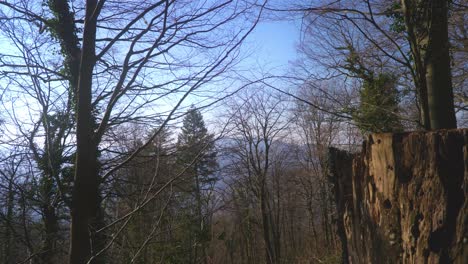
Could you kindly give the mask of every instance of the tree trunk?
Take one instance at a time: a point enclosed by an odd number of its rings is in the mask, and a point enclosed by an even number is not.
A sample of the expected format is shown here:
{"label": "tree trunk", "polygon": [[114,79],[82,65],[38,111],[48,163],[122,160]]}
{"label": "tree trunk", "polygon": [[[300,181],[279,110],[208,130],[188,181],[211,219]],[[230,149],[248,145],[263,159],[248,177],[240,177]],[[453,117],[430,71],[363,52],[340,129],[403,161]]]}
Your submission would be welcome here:
{"label": "tree trunk", "polygon": [[[265,244],[266,256],[266,263],[269,264],[275,264],[274,247],[273,242],[272,244],[271,227],[270,222],[271,218],[268,211],[268,207],[267,202],[268,204],[267,196],[265,188],[265,186],[261,186],[260,197],[260,201],[262,221],[263,232],[263,236]],[[263,185],[265,184],[264,182]]]}
{"label": "tree trunk", "polygon": [[51,205],[51,201],[48,201],[43,207],[42,209],[44,225],[45,236],[44,238],[40,256],[41,262],[42,264],[51,263],[56,263],[55,254],[56,256],[56,243],[58,232],[59,225],[58,222],[58,218],[56,212],[56,208]]}
{"label": "tree trunk", "polygon": [[4,237],[2,253],[3,253],[2,259],[3,263],[9,264],[13,262],[12,253],[13,240],[12,231],[13,225],[13,220],[14,212],[13,214],[14,204],[14,192],[13,188],[14,184],[14,174],[13,172],[8,180],[8,184],[7,203],[5,222],[4,230]]}
{"label": "tree trunk", "polygon": [[[338,214],[337,221],[337,234],[341,243],[341,264],[348,264],[348,246],[345,228],[345,223],[341,214],[346,210],[347,202],[346,197],[352,196],[352,187],[350,181],[340,180],[345,178],[347,179],[351,178],[350,174],[351,170],[348,169],[352,167],[352,157],[349,153],[333,148],[329,148],[328,158],[329,164],[329,172],[332,185],[332,190]],[[339,167],[335,164],[339,161]]]}
{"label": "tree trunk", "polygon": [[451,77],[448,32],[448,23],[447,19],[448,13],[447,1],[443,0],[430,0],[429,3],[429,33],[426,37],[428,38],[427,42],[426,61],[426,78],[428,94],[428,103],[431,129],[439,129],[456,128],[456,119],[454,109],[454,104],[452,82]]}
{"label": "tree trunk", "polygon": [[468,245],[467,241],[468,227],[468,187],[468,129],[431,132],[418,132],[394,134],[372,134],[363,146],[362,153],[354,155],[348,154],[331,155],[332,160],[330,168],[335,184],[335,191],[339,220],[340,237],[350,263],[453,263],[457,264],[468,263]]}
{"label": "tree trunk", "polygon": [[418,102],[419,112],[419,116],[422,127],[426,130],[430,130],[430,123],[428,101],[426,78],[425,76],[426,70],[426,66],[423,60],[424,54],[424,50],[420,48],[420,38],[417,34],[415,16],[416,7],[415,9],[414,6],[416,4],[415,0],[401,0],[402,7],[406,28],[407,38],[411,48],[411,54],[414,62],[413,67],[413,76]]}
{"label": "tree trunk", "polygon": [[[93,225],[101,219],[99,191],[98,163],[97,158],[98,146],[96,140],[93,136],[93,132],[92,108],[91,104],[92,96],[92,74],[95,63],[95,51],[96,29],[97,14],[95,12],[97,4],[97,0],[87,0],[86,5],[86,12],[83,36],[82,54],[79,75],[77,99],[77,128],[76,133],[77,147],[74,184],[72,196],[71,221],[70,263],[75,264],[81,264],[86,263],[96,252],[92,252],[91,239],[91,233],[95,231],[88,228]],[[92,263],[97,263],[97,260]]]}
{"label": "tree trunk", "polygon": [[200,262],[198,260],[198,254],[199,246],[195,247],[195,255],[194,259],[195,263],[201,263],[207,264],[206,241],[206,236],[205,238],[206,233],[205,226],[203,219],[202,204],[201,189],[201,185],[199,176],[198,171],[198,167],[199,166],[195,165],[195,176],[194,174],[195,180],[195,191],[197,211],[197,225],[198,233],[196,236],[196,242],[201,244],[201,258],[202,258]]}
{"label": "tree trunk", "polygon": [[421,121],[425,130],[449,128],[456,128],[456,118],[454,110],[454,104],[452,82],[451,77],[447,19],[448,13],[447,1],[443,0],[401,0],[406,27],[408,41],[411,48],[411,52],[414,62],[414,76],[420,109]]}
{"label": "tree trunk", "polygon": [[307,210],[308,208],[309,218],[309,227],[311,228],[313,237],[313,252],[316,253],[317,253],[319,248],[318,247],[320,243],[319,242],[319,237],[317,233],[317,229],[315,225],[315,215],[312,206],[312,202],[310,199],[308,202]]}

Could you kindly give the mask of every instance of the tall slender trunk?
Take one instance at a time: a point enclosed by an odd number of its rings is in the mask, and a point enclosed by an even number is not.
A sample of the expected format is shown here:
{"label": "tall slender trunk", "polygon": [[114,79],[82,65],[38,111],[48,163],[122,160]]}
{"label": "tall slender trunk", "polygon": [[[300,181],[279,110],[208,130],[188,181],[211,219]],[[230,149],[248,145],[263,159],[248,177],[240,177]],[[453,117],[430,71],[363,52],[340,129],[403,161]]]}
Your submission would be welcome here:
{"label": "tall slender trunk", "polygon": [[[57,153],[55,148],[51,149],[50,137],[47,137],[46,142],[47,156],[49,160],[45,166],[43,166],[43,175],[40,188],[43,199],[41,208],[44,233],[44,238],[43,238],[41,251],[39,255],[40,263],[45,264],[49,264],[56,263],[56,244],[59,226],[56,209],[57,203],[54,198],[54,180],[59,177],[53,173],[59,170],[60,163],[56,162],[58,158],[53,155]],[[55,183],[57,186],[61,183],[57,182]],[[39,158],[35,161],[40,162]]]}
{"label": "tall slender trunk", "polygon": [[267,202],[268,204],[267,196],[265,188],[265,183],[263,183],[261,187],[260,196],[260,201],[262,221],[263,231],[263,236],[265,244],[266,256],[266,263],[269,264],[275,264],[276,257],[275,256],[274,246],[272,242],[271,229],[271,222],[270,224],[271,217],[269,216],[270,212],[268,212],[268,207]]}
{"label": "tall slender trunk", "polygon": [[276,175],[275,179],[276,183],[276,198],[277,202],[273,201],[276,205],[276,207],[272,211],[270,207],[270,215],[273,215],[273,211],[275,213],[274,222],[272,218],[271,222],[273,234],[273,241],[275,253],[274,254],[275,258],[275,262],[277,262],[278,263],[281,257],[281,231],[280,226],[281,205],[280,201],[282,200],[279,179]]}
{"label": "tall slender trunk", "polygon": [[[95,63],[95,48],[96,34],[97,12],[96,13],[97,0],[86,0],[86,12],[84,28],[80,69],[78,82],[77,101],[77,127],[76,134],[77,146],[74,183],[72,196],[71,215],[71,239],[69,260],[71,264],[82,264],[87,262],[93,255],[97,253],[92,250],[91,238],[96,239],[101,237],[90,234],[95,232],[93,226],[98,228],[97,223],[102,223],[103,215],[100,208],[98,164],[97,158],[98,148],[98,144],[94,137],[91,100],[92,100],[92,74]],[[92,263],[98,263],[102,261],[100,258],[96,258]],[[98,248],[101,243],[93,241],[93,246],[98,243]]]}
{"label": "tall slender trunk", "polygon": [[13,216],[14,197],[13,186],[13,179],[14,175],[13,173],[9,179],[8,185],[7,202],[7,206],[5,224],[4,229],[4,236],[5,238],[3,242],[3,258],[2,262],[5,263],[10,263],[12,262],[11,255],[11,248],[13,240],[12,234],[11,232]]}
{"label": "tall slender trunk", "polygon": [[315,217],[313,210],[311,198],[309,198],[308,204],[307,208],[309,213],[309,226],[311,229],[313,237],[314,242],[313,244],[313,248],[314,252],[317,252],[319,243],[318,238],[318,236],[316,228],[314,219]]}
{"label": "tall slender trunk", "polygon": [[321,188],[321,198],[320,205],[322,217],[322,227],[325,233],[325,247],[328,254],[330,248],[331,242],[330,241],[331,234],[329,225],[328,208],[327,193],[326,184],[322,181]]}
{"label": "tall slender trunk", "polygon": [[[206,245],[205,238],[206,232],[204,223],[203,219],[202,206],[201,189],[197,166],[195,166],[195,179],[196,189],[195,191],[197,207],[197,218],[198,230],[198,234],[196,237],[196,242],[201,244],[201,259],[202,257],[201,263],[207,264],[207,260]],[[195,262],[198,263],[198,247],[195,247]]]}
{"label": "tall slender trunk", "polygon": [[292,249],[290,253],[291,254],[296,254],[296,251],[298,243],[296,243],[296,239],[297,239],[295,234],[296,226],[297,228],[295,221],[294,221],[296,218],[293,210],[290,210],[289,218],[290,222],[289,233],[291,243],[291,247]]}
{"label": "tall slender trunk", "polygon": [[[245,243],[243,248],[244,250],[243,256],[246,256],[242,258],[246,260],[246,262],[243,261],[242,263],[254,263],[254,257],[253,252],[255,252],[255,250],[253,250],[253,245],[255,244],[252,237],[252,228],[250,216],[250,211],[248,211],[246,216],[244,216],[239,219],[240,224],[241,222],[243,238]],[[243,221],[244,217],[245,217],[246,221],[244,226]]]}

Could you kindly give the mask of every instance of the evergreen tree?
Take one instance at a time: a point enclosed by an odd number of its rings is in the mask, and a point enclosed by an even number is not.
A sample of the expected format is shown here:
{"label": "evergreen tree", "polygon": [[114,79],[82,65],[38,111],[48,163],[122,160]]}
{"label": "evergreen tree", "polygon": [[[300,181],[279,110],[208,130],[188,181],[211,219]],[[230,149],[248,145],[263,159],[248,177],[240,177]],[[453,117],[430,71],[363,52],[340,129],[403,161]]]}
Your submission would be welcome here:
{"label": "evergreen tree", "polygon": [[383,132],[395,132],[402,131],[402,125],[398,116],[398,92],[395,86],[395,79],[393,76],[386,74],[379,74],[378,76],[364,79],[362,88],[360,92],[360,106],[352,112],[353,118],[362,133]]}
{"label": "evergreen tree", "polygon": [[177,149],[178,161],[178,165],[186,169],[181,188],[184,192],[179,198],[188,221],[184,223],[188,225],[184,231],[189,233],[184,235],[189,237],[184,239],[189,253],[184,263],[206,263],[206,248],[210,238],[209,226],[210,218],[209,206],[212,189],[217,179],[214,175],[217,167],[216,154],[213,134],[209,134],[205,125],[202,114],[197,109],[192,106],[188,111],[183,121],[182,130],[178,137]]}
{"label": "evergreen tree", "polygon": [[352,45],[345,48],[350,52],[345,62],[344,68],[348,71],[350,75],[362,80],[363,83],[360,92],[360,105],[356,108],[351,109],[351,114],[354,121],[363,134],[386,132],[398,132],[403,130],[398,113],[398,104],[399,102],[398,91],[396,87],[396,77],[387,73],[382,73],[376,74],[374,69],[370,67],[363,61],[361,57],[356,51]]}

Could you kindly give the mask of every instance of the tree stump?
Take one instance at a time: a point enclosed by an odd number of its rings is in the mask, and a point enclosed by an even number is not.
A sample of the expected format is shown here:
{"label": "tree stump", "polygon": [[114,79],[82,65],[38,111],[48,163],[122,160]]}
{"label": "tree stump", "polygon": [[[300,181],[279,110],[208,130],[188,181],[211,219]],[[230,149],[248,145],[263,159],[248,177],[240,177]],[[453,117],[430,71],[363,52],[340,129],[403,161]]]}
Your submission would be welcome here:
{"label": "tree stump", "polygon": [[425,132],[371,134],[363,144],[362,153],[352,154],[335,149],[330,149],[330,175],[333,182],[338,214],[338,230],[343,246],[344,263],[450,263],[463,264],[468,263],[468,202],[466,198],[468,189],[468,129]]}

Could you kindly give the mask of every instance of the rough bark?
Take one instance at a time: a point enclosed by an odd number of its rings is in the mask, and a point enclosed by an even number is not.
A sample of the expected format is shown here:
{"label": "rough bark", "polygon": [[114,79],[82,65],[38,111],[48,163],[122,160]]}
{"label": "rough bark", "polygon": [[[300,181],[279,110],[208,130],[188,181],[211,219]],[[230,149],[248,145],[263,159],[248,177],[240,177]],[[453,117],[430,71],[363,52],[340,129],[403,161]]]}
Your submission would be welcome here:
{"label": "rough bark", "polygon": [[340,235],[349,263],[468,263],[468,202],[465,198],[468,191],[468,128],[459,130],[442,130],[434,132],[417,132],[393,134],[374,134],[364,143],[362,153],[353,155],[340,152],[331,155],[331,175],[334,182],[338,213],[338,230],[344,231]]}

